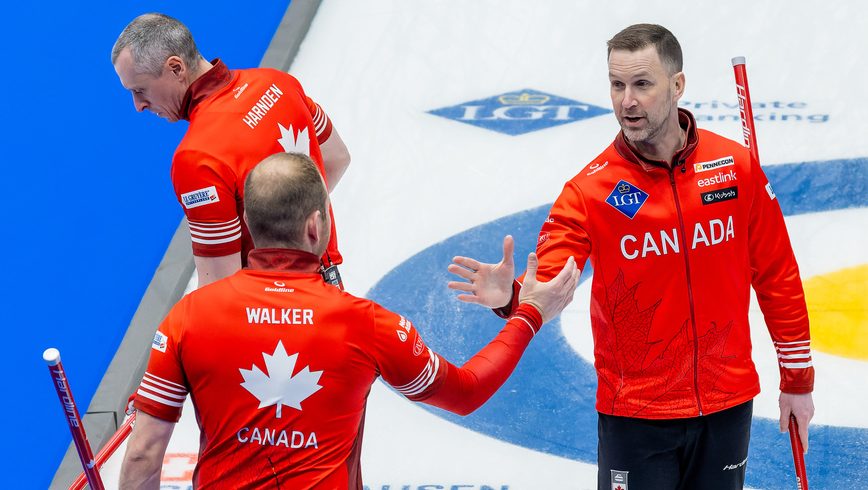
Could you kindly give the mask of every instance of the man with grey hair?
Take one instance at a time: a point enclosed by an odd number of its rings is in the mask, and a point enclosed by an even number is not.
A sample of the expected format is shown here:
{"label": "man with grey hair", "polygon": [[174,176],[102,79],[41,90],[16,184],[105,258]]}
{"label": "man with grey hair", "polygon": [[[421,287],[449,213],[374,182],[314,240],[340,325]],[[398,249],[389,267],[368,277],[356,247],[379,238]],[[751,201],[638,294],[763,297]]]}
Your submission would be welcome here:
{"label": "man with grey hair", "polygon": [[363,488],[360,463],[366,402],[371,386],[380,376],[404,397],[465,415],[484,404],[507,379],[543,323],[558,315],[572,298],[579,272],[572,259],[548,282],[535,281],[536,255],[528,256],[528,276],[517,302],[516,311],[499,334],[460,368],[428,348],[413,322],[376,304],[324,284],[316,269],[329,238],[328,194],[315,165],[305,154],[278,154],[267,158],[248,175],[245,187],[246,216],[256,247],[249,255],[249,267],[184,297],[169,313],[157,331],[146,372],[136,395],[137,421],[130,438],[121,473],[121,488],[158,488],[166,446],[187,394],[192,397],[202,435],[199,459],[193,475],[193,488]]}
{"label": "man with grey hair", "polygon": [[[759,379],[752,360],[748,310],[753,286],[778,355],[780,370],[780,428],[784,431],[791,413],[798,419],[803,446],[807,448],[808,426],[814,410],[811,394],[814,382],[807,311],[799,273],[780,208],[765,174],[742,145],[697,127],[691,113],[677,107],[685,87],[681,48],[675,36],[660,25],[639,24],[626,27],[608,42],[608,78],[613,109],[621,128],[613,143],[566,184],[541,229],[537,247],[540,280],[553,276],[570,256],[593,265],[590,312],[597,375],[598,447],[598,488],[688,489],[738,489],[744,485],[752,412],[752,399],[760,392]],[[450,287],[463,292],[458,299],[495,308],[499,314],[511,313],[522,284],[513,280],[512,242],[504,242],[504,261],[487,265],[466,257],[456,257],[449,270],[465,280],[450,282]]]}
{"label": "man with grey hair", "polygon": [[[138,16],[122,31],[112,50],[112,62],[122,85],[130,91],[137,111],[148,110],[171,122],[186,120],[191,123],[173,158],[171,176],[177,197],[187,216],[200,287],[229,275],[245,265],[253,244],[243,217],[243,182],[248,172],[265,157],[278,152],[291,151],[307,154],[315,161],[330,191],[336,186],[349,165],[350,157],[346,147],[323,109],[306,95],[299,82],[289,74],[271,69],[230,70],[218,59],[208,62],[201,56],[188,28],[178,20],[163,14],[151,13]],[[322,257],[324,271],[340,282],[336,267],[342,260],[333,228],[331,242]]]}

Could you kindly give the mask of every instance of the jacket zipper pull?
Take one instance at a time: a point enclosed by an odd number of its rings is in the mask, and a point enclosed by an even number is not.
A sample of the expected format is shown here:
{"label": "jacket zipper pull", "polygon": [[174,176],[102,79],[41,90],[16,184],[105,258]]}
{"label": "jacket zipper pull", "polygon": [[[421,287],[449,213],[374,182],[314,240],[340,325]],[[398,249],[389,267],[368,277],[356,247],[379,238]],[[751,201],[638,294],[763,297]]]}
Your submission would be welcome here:
{"label": "jacket zipper pull", "polygon": [[686,164],[684,160],[683,160],[679,163],[681,163],[681,172],[682,174],[686,172]]}

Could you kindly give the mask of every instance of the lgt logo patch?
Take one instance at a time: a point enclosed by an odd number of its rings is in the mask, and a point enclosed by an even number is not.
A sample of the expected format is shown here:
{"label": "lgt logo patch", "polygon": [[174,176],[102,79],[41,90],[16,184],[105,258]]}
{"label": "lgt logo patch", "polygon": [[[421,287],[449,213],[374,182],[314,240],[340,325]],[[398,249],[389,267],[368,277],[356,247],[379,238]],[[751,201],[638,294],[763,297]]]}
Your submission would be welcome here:
{"label": "lgt logo patch", "polygon": [[460,122],[514,136],[559,125],[565,124],[608,113],[613,111],[604,108],[531,89],[524,89],[429,111],[429,113]]}
{"label": "lgt logo patch", "polygon": [[606,202],[612,206],[617,210],[632,220],[649,196],[648,194],[629,182],[620,180],[616,186],[606,199]]}

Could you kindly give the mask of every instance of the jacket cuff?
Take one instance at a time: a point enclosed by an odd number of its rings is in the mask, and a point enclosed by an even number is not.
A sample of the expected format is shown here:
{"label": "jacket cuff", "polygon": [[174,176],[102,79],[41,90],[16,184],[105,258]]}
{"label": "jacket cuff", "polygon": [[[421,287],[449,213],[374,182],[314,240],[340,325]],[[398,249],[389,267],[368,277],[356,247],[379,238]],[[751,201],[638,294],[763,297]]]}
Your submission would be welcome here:
{"label": "jacket cuff", "polygon": [[519,305],[514,314],[510,319],[520,319],[530,327],[534,335],[538,332],[543,324],[543,321],[541,313],[535,306],[527,303],[523,303]]}
{"label": "jacket cuff", "polygon": [[518,301],[521,284],[516,280],[514,280],[512,286],[512,295],[509,302],[503,307],[491,309],[499,318],[508,319],[518,307]]}

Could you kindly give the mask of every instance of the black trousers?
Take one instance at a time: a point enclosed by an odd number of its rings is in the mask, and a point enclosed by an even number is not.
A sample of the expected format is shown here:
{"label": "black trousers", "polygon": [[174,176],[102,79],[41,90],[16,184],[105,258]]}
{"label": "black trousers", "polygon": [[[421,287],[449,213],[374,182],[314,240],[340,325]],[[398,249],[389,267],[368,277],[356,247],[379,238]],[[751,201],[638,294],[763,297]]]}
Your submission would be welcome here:
{"label": "black trousers", "polygon": [[701,489],[717,490],[742,489],[744,485],[752,414],[752,400],[743,404],[706,416],[691,418],[663,420],[653,420],[613,416],[600,413],[598,420],[598,490],[676,490]]}

